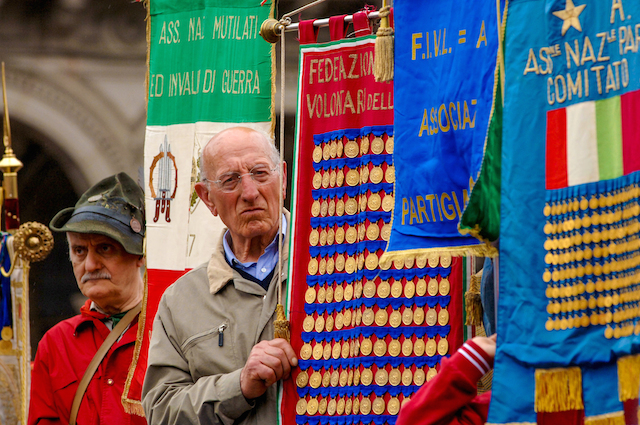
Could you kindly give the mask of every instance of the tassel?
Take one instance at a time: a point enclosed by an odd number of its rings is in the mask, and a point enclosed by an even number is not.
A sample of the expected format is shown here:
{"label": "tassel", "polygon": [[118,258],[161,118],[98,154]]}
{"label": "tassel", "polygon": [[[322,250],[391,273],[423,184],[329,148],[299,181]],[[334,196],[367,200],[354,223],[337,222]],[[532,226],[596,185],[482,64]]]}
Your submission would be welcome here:
{"label": "tassel", "polygon": [[478,326],[483,324],[483,309],[481,301],[480,286],[482,271],[481,271],[471,276],[469,289],[465,294],[465,306],[466,318],[465,325],[470,326]]}
{"label": "tassel", "polygon": [[536,369],[535,374],[536,385],[535,388],[535,411],[551,413],[574,410],[583,410],[581,371],[579,367],[573,367],[569,368],[543,369]]}
{"label": "tassel", "polygon": [[597,416],[585,417],[584,421],[584,425],[625,425],[625,421],[624,412],[620,411],[621,412],[616,412]]}
{"label": "tassel", "polygon": [[290,342],[290,325],[286,317],[284,312],[284,308],[281,304],[277,304],[276,309],[276,318],[274,322],[274,338],[282,338]]}
{"label": "tassel", "polygon": [[136,415],[141,417],[145,417],[144,411],[141,402],[133,402],[129,400],[125,401],[124,399],[122,402],[123,403],[123,407],[126,413],[132,415]]}
{"label": "tassel", "polygon": [[617,362],[619,393],[620,401],[625,402],[625,401],[639,398],[640,386],[640,355],[632,355],[619,358]]}
{"label": "tassel", "polygon": [[383,1],[383,6],[380,11],[381,22],[376,34],[374,64],[374,77],[376,82],[386,82],[392,80],[394,75],[394,30],[390,27],[388,16],[390,12],[390,7],[386,5],[386,0]]}

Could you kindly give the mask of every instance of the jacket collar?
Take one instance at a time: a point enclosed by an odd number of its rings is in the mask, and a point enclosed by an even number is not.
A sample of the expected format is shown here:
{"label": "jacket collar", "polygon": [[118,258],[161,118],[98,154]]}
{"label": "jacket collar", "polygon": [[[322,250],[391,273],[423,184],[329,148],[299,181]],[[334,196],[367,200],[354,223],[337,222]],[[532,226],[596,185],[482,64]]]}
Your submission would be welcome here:
{"label": "jacket collar", "polygon": [[[221,290],[229,282],[239,275],[227,262],[225,258],[223,239],[228,228],[224,228],[216,245],[207,267],[207,274],[209,282],[211,294],[215,294]],[[283,265],[283,282],[286,278],[287,274],[286,267],[288,258],[289,246],[289,234],[292,233],[288,231],[283,241],[283,251],[282,255]],[[290,214],[285,208],[283,211],[285,215],[288,226],[291,226]],[[274,276],[277,277],[277,270]]]}

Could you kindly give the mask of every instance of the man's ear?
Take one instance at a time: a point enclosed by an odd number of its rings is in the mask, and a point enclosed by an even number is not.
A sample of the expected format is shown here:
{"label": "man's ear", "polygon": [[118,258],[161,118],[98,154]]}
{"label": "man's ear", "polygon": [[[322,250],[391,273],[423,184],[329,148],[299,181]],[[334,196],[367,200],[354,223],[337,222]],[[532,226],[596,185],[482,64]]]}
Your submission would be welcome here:
{"label": "man's ear", "polygon": [[283,184],[282,188],[283,194],[283,199],[287,198],[286,197],[287,181],[287,166],[286,161],[282,161],[282,170],[281,170],[283,178]]}
{"label": "man's ear", "polygon": [[209,195],[209,191],[207,187],[205,182],[199,182],[195,184],[195,189],[199,197],[215,217],[217,214],[217,210],[214,203],[210,199]]}

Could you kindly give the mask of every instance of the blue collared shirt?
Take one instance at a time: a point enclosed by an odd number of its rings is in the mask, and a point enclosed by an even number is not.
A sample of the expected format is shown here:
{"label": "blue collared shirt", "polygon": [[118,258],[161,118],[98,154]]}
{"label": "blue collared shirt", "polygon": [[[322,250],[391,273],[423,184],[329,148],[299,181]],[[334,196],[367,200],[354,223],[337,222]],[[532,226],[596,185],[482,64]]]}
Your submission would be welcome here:
{"label": "blue collared shirt", "polygon": [[[226,258],[228,262],[239,269],[261,281],[263,281],[272,271],[275,267],[278,261],[278,233],[272,242],[266,247],[264,252],[259,258],[257,262],[253,262],[241,263],[237,258],[231,249],[228,241],[231,237],[228,229],[223,238],[223,244]],[[287,227],[287,223],[284,214],[282,216],[282,224],[283,240],[286,235]]]}

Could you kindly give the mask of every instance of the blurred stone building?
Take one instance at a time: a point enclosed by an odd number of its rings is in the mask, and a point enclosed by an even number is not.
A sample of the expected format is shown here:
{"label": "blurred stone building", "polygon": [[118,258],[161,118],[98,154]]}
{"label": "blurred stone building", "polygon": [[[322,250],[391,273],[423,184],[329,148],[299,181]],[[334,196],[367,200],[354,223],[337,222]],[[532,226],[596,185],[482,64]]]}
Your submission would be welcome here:
{"label": "blurred stone building", "polygon": [[[0,0],[0,60],[5,62],[8,101],[14,152],[25,165],[19,174],[20,214],[22,222],[35,221],[47,224],[56,212],[65,207],[72,206],[86,189],[106,176],[123,171],[140,180],[142,173],[146,113],[145,84],[147,47],[146,40],[146,11],[143,3],[127,0]],[[55,234],[55,249],[45,261],[33,264],[30,278],[32,354],[44,332],[57,322],[76,313],[84,300],[77,287],[69,264],[65,235]],[[295,33],[287,33],[286,96],[286,157],[291,159],[296,99],[298,48]],[[380,8],[382,0],[328,0],[293,17],[293,21],[354,13],[368,5]],[[279,2],[278,17],[307,3],[300,0],[288,0]],[[319,40],[328,41],[328,31],[320,29]],[[275,105],[279,115],[279,98],[277,93]]]}

